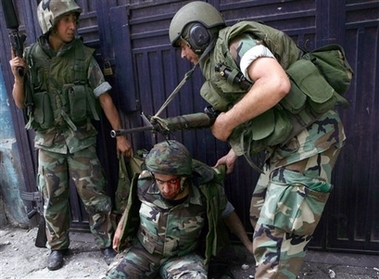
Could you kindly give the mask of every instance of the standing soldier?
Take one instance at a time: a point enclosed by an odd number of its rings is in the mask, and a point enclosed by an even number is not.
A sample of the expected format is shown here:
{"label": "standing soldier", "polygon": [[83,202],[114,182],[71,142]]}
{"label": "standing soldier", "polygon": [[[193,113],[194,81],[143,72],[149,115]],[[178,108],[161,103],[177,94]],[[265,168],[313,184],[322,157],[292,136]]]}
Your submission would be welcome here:
{"label": "standing soldier", "polygon": [[[106,82],[100,68],[93,56],[93,50],[83,45],[82,40],[76,36],[78,22],[82,9],[72,0],[45,0],[40,2],[37,10],[39,22],[43,35],[39,37],[37,42],[25,49],[24,59],[12,56],[10,64],[14,77],[13,97],[17,107],[27,110],[28,121],[26,128],[35,130],[35,145],[38,150],[38,188],[44,199],[44,216],[46,220],[46,231],[50,253],[47,266],[50,270],[60,269],[63,265],[63,257],[69,246],[69,176],[72,179],[90,217],[90,227],[99,248],[108,264],[116,254],[111,247],[113,230],[110,219],[112,207],[111,200],[105,193],[105,179],[101,165],[96,153],[96,136],[97,132],[91,122],[92,119],[99,120],[98,101],[113,129],[121,129],[121,124],[119,115],[108,92],[112,87]],[[124,137],[117,137],[117,151],[119,156],[132,156],[131,143]],[[17,71],[17,67],[24,67],[26,75],[21,77]]]}
{"label": "standing soldier", "polygon": [[[265,151],[266,158],[265,164],[253,194],[250,211],[251,222],[255,229],[253,240],[253,248],[257,266],[255,278],[295,278],[301,268],[308,244],[320,218],[332,187],[330,183],[332,169],[345,140],[345,135],[342,123],[334,107],[338,101],[346,101],[337,93],[344,93],[346,86],[339,92],[328,83],[311,62],[304,54],[289,37],[280,31],[253,21],[242,21],[228,28],[221,14],[209,3],[194,1],[182,7],[174,16],[169,27],[169,37],[173,46],[180,48],[181,57],[200,67],[206,81],[202,86],[200,94],[217,110],[221,112],[211,128],[213,135],[220,140],[229,142],[231,146],[230,152],[218,160],[217,164],[226,164],[230,173],[238,157],[244,155],[253,167],[250,155]],[[329,76],[330,80],[340,82],[341,80],[333,76]]]}

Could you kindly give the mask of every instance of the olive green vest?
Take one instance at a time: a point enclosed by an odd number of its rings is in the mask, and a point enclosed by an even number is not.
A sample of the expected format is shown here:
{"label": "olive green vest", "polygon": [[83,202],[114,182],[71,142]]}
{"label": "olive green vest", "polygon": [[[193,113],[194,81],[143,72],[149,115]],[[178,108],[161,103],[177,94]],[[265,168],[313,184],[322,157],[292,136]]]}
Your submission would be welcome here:
{"label": "olive green vest", "polygon": [[[246,94],[247,90],[241,88],[240,84],[233,82],[233,78],[241,71],[231,56],[229,49],[229,42],[237,36],[243,33],[250,33],[253,37],[263,41],[264,45],[268,47],[290,78],[291,84],[291,91],[278,105],[255,118],[235,128],[228,140],[237,155],[251,155],[273,146],[284,143],[297,134],[300,130],[314,122],[318,117],[334,107],[338,101],[345,102],[326,81],[314,64],[310,61],[310,57],[305,55],[303,51],[299,49],[293,40],[283,32],[257,22],[251,21],[247,22],[240,22],[234,25],[220,30],[214,49],[210,54],[210,59],[204,59],[200,64],[205,80],[200,92],[203,98],[209,102],[216,110],[227,111]],[[227,77],[223,76],[215,67],[220,63],[230,69],[231,75]]]}
{"label": "olive green vest", "polygon": [[96,99],[92,90],[87,83],[87,75],[89,66],[94,50],[83,45],[82,41],[78,38],[75,39],[55,56],[49,55],[42,45],[44,44],[41,37],[38,42],[25,50],[25,57],[28,63],[30,70],[28,77],[28,82],[26,106],[28,110],[29,121],[26,127],[38,130],[45,130],[54,127],[69,128],[76,130],[76,124],[80,124],[90,118],[99,119],[96,107]]}

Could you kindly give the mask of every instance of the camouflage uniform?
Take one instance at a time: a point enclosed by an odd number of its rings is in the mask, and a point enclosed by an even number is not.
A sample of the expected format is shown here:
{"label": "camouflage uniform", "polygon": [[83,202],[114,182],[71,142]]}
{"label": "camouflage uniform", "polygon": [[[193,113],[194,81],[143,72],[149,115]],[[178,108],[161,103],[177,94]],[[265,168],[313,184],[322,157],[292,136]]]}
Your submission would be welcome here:
{"label": "camouflage uniform", "polygon": [[[331,181],[331,171],[345,140],[344,129],[337,112],[332,109],[317,115],[314,123],[298,130],[289,137],[273,145],[268,144],[269,140],[254,141],[250,136],[264,134],[268,127],[267,112],[248,122],[235,128],[228,140],[237,155],[247,155],[246,145],[251,145],[251,152],[256,148],[258,152],[265,145],[266,159],[264,169],[255,188],[251,203],[250,214],[251,222],[255,229],[253,240],[254,254],[257,265],[256,278],[296,278],[303,262],[307,246],[318,223],[332,188]],[[291,40],[287,39],[287,43],[279,44],[278,34],[268,27],[253,23],[241,23],[231,27],[227,27],[221,30],[213,52],[210,55],[210,59],[199,62],[206,79],[201,91],[202,96],[218,110],[226,111],[246,93],[238,84],[231,84],[210,69],[214,68],[215,63],[222,62],[226,63],[234,70],[233,65],[243,65],[242,58],[246,53],[255,48],[258,52],[250,56],[249,64],[241,71],[245,72],[248,65],[259,57],[279,58],[279,62],[285,70],[301,57],[302,53]],[[267,41],[262,41],[247,31],[255,28],[260,31],[265,30]],[[283,111],[275,107],[269,110],[274,111],[275,117]],[[270,46],[281,54],[277,56],[270,51]],[[275,123],[274,129],[285,127]],[[241,29],[248,33],[238,33]],[[287,112],[284,117],[292,117]],[[234,36],[232,42],[228,36]],[[229,48],[229,52],[224,52],[225,48]]]}
{"label": "camouflage uniform", "polygon": [[[252,223],[255,229],[253,243],[254,253],[258,267],[255,278],[295,278],[301,266],[307,245],[319,220],[332,187],[330,178],[332,169],[345,140],[345,136],[342,123],[335,109],[337,103],[347,106],[348,102],[340,95],[346,92],[350,84],[353,73],[343,54],[343,49],[338,47],[336,52],[329,52],[335,46],[328,46],[319,51],[323,58],[315,57],[315,52],[303,52],[287,34],[279,30],[255,21],[241,21],[231,26],[227,26],[224,17],[215,7],[202,1],[192,1],[178,10],[171,21],[169,29],[169,36],[172,46],[181,48],[182,57],[193,61],[193,54],[198,55],[198,63],[205,79],[200,91],[201,96],[218,111],[226,112],[243,100],[247,93],[252,94],[257,91],[263,93],[265,89],[259,85],[257,90],[254,89],[254,82],[248,73],[253,62],[262,57],[276,60],[287,74],[291,85],[290,92],[276,104],[258,115],[234,128],[228,139],[234,154],[238,156],[244,155],[251,166],[259,170],[250,157],[265,152],[264,169],[253,194],[250,213]],[[270,68],[253,71],[259,76],[262,71],[270,72]],[[188,47],[193,51],[188,55]]]}
{"label": "camouflage uniform", "polygon": [[[69,244],[69,176],[71,177],[90,217],[90,228],[95,237],[96,242],[99,248],[105,248],[111,245],[112,229],[110,219],[110,215],[112,207],[110,198],[104,194],[106,180],[95,149],[97,131],[91,123],[91,118],[70,125],[66,122],[54,123],[46,129],[36,128],[35,145],[39,151],[37,188],[43,193],[45,210],[44,214],[46,219],[48,244],[52,250],[62,250],[68,248]],[[47,41],[48,32],[39,38],[36,47],[31,46],[25,50],[27,61],[30,61],[34,49],[38,47],[42,49],[45,56],[50,57],[52,62],[61,59],[63,65],[70,63],[67,57],[71,57],[70,52],[75,51],[74,47],[82,47],[88,53],[87,48],[77,39],[66,45],[57,53],[51,50]],[[105,80],[102,73],[96,61],[92,56],[88,55],[88,63],[85,71],[88,84],[96,98],[112,88]],[[36,74],[36,69],[40,69],[38,63],[33,64],[38,58],[28,65],[32,65],[28,81],[34,86],[33,81],[49,81],[54,87],[53,79],[50,74],[59,71],[58,67],[62,64],[51,64],[51,70],[47,74],[42,71]],[[50,91],[50,98],[59,99],[60,87]],[[56,80],[61,83],[74,83],[74,80],[66,80],[62,81]],[[36,115],[42,108],[36,106],[34,111]],[[66,73],[64,79],[71,74]]]}
{"label": "camouflage uniform", "polygon": [[343,127],[337,113],[330,111],[308,128],[304,130],[287,144],[274,150],[264,168],[264,172],[260,177],[254,191],[251,203],[250,214],[251,222],[255,229],[253,242],[255,259],[257,263],[256,278],[295,278],[301,268],[308,244],[320,219],[332,187],[330,183],[332,170],[345,139]]}
{"label": "camouflage uniform", "polygon": [[[129,241],[131,245],[119,254],[110,266],[105,278],[155,278],[159,275],[163,278],[207,278],[207,265],[209,261],[209,256],[215,254],[217,250],[214,244],[220,241],[219,228],[215,228],[215,224],[220,222],[220,217],[227,217],[234,209],[227,201],[219,178],[216,174],[214,169],[197,161],[193,161],[193,176],[185,181],[189,188],[189,195],[183,200],[176,203],[163,199],[151,173],[144,170],[132,187],[127,209],[124,213],[125,223],[123,233],[135,229],[124,241]],[[153,148],[153,156],[161,156],[170,166],[169,171],[179,167],[184,161],[166,160],[158,145]],[[204,228],[208,229],[207,238],[206,257],[200,256],[198,248],[204,236],[203,232]],[[135,218],[132,212],[139,212],[139,218]],[[132,199],[134,191],[138,191],[136,197]],[[128,220],[133,220],[130,224]]]}

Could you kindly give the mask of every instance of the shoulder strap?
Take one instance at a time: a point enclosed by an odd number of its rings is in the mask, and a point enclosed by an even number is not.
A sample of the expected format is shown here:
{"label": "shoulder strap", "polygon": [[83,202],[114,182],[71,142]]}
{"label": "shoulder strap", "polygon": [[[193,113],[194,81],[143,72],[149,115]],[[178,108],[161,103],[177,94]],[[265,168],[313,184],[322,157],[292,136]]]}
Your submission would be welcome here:
{"label": "shoulder strap", "polygon": [[75,63],[74,67],[75,71],[75,79],[74,83],[77,84],[85,84],[87,79],[86,80],[87,75],[85,67],[85,59],[84,46],[81,44],[77,43],[77,45],[75,48]]}

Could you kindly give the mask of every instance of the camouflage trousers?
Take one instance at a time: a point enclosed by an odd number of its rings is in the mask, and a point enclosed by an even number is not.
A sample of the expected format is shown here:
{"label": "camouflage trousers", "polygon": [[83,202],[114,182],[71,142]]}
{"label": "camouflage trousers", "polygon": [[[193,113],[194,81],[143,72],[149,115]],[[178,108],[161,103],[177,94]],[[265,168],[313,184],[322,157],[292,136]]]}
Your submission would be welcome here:
{"label": "camouflage trousers", "polygon": [[37,181],[39,190],[42,194],[44,199],[44,214],[46,221],[46,231],[49,247],[53,250],[59,250],[68,248],[70,243],[69,236],[69,226],[70,222],[69,211],[69,193],[70,187],[69,178],[70,176],[75,185],[78,193],[89,215],[90,229],[99,248],[105,248],[111,246],[113,229],[111,224],[110,215],[112,207],[110,198],[104,193],[105,181],[104,174],[94,146],[90,147],[72,154],[61,154],[40,149],[39,152],[39,161]]}
{"label": "camouflage trousers", "polygon": [[250,210],[250,216],[251,222],[255,229],[253,239],[254,256],[257,264],[255,278],[260,279],[296,278],[302,266],[308,244],[320,219],[332,187],[330,183],[331,172],[340,150],[332,147],[324,152],[296,163],[272,170],[267,165],[264,172],[259,179],[252,198]]}
{"label": "camouflage trousers", "polygon": [[155,253],[151,254],[137,241],[133,245],[116,256],[116,257],[109,267],[108,271],[103,279],[122,279],[126,278],[137,279],[148,279],[157,278],[159,276],[163,279],[188,279],[192,278],[207,279],[207,271],[204,263],[204,259],[195,253],[191,253],[187,255],[169,258],[163,256]]}

